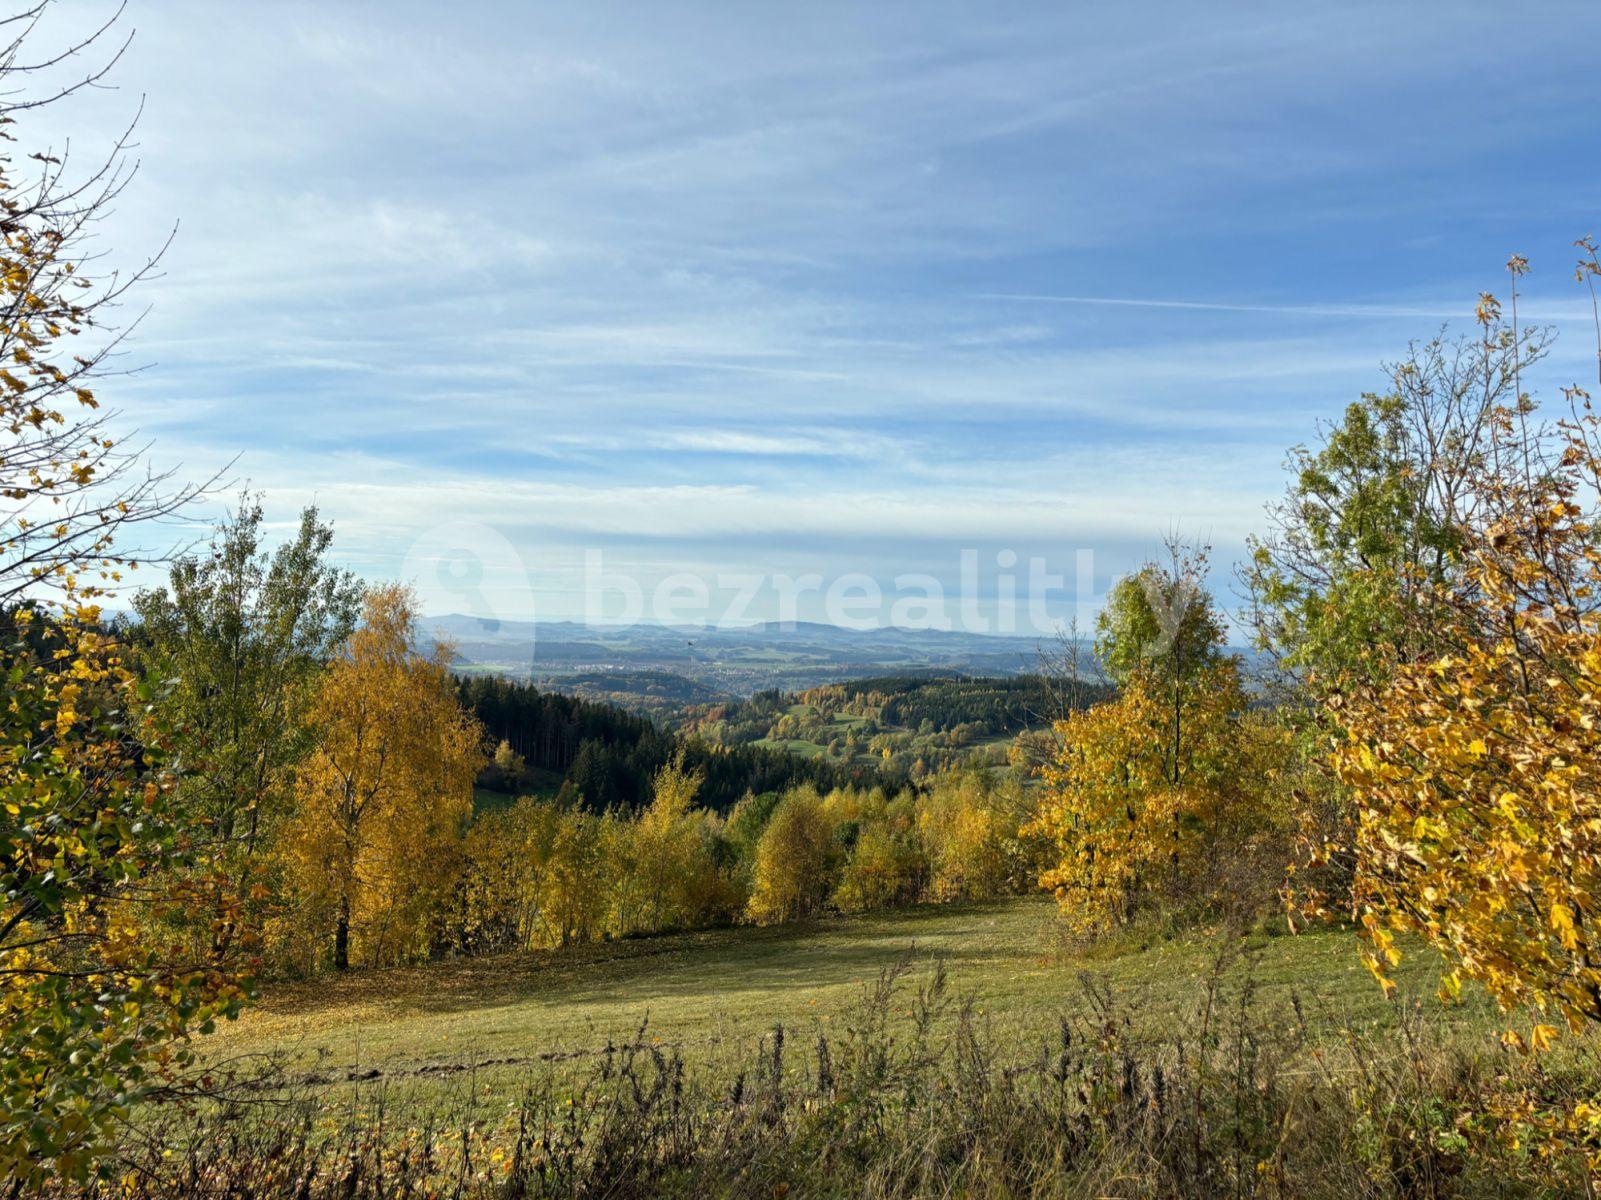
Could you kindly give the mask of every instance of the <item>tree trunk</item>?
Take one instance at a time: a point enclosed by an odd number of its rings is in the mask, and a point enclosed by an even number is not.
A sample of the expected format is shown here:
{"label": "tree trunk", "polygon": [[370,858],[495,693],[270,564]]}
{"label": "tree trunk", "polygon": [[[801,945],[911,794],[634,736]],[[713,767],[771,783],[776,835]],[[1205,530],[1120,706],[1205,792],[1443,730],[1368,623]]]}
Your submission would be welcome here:
{"label": "tree trunk", "polygon": [[335,931],[334,952],[334,967],[341,972],[349,969],[350,902],[348,896],[342,898]]}

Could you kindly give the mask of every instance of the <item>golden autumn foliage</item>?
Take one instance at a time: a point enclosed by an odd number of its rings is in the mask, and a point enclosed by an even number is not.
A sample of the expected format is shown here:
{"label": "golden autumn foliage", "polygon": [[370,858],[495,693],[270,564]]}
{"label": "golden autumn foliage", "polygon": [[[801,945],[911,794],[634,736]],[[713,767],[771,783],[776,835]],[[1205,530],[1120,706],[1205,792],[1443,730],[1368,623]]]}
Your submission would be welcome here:
{"label": "golden autumn foliage", "polygon": [[929,863],[928,895],[935,900],[990,900],[1030,885],[1037,870],[1035,846],[1020,833],[1033,814],[1032,800],[1015,777],[999,783],[983,770],[955,771],[936,780],[918,805],[917,824]]}
{"label": "golden autumn foliage", "polygon": [[671,763],[658,776],[657,800],[635,818],[614,813],[596,814],[560,802],[524,797],[509,808],[476,816],[463,844],[463,871],[449,925],[453,947],[467,953],[560,946],[577,942],[717,924],[731,919],[741,907],[742,894],[731,869],[718,861],[716,846],[720,817],[690,805],[695,779]]}
{"label": "golden autumn foliage", "polygon": [[656,772],[652,803],[638,812],[591,812],[563,801],[530,798],[475,816],[460,846],[460,870],[446,920],[451,948],[466,953],[542,947],[747,921],[770,924],[816,916],[830,910],[857,912],[913,903],[992,899],[1033,887],[1036,850],[1018,831],[1028,812],[1028,793],[1017,779],[997,783],[980,771],[933,777],[923,793],[836,789],[822,796],[808,786],[744,802],[727,818],[694,804],[701,780],[676,757]]}
{"label": "golden autumn foliage", "polygon": [[860,829],[832,896],[833,905],[846,912],[872,911],[914,902],[918,899],[927,876],[927,860],[908,823],[886,819],[870,822]]}
{"label": "golden autumn foliage", "polygon": [[[1504,1034],[1507,1044],[1532,1052],[1547,1050],[1563,1026],[1578,1033],[1601,1021],[1601,783],[1601,524],[1601,428],[1583,389],[1568,388],[1569,413],[1555,424],[1541,424],[1535,403],[1522,390],[1516,284],[1529,265],[1516,255],[1507,263],[1514,285],[1511,321],[1493,295],[1482,294],[1478,311],[1485,358],[1503,353],[1511,400],[1488,404],[1466,460],[1473,466],[1460,488],[1473,497],[1472,513],[1454,525],[1460,568],[1419,588],[1418,619],[1428,633],[1389,649],[1368,672],[1341,672],[1326,684],[1328,725],[1338,731],[1328,759],[1352,803],[1345,837],[1316,846],[1313,862],[1346,861],[1351,879],[1349,902],[1369,941],[1368,966],[1388,991],[1407,933],[1426,940],[1446,961],[1441,996],[1453,999],[1470,980],[1484,987],[1504,1008],[1527,1014],[1530,1025]],[[1578,1099],[1553,1107],[1516,1088],[1488,1100],[1486,1112],[1543,1156],[1578,1157],[1601,1178],[1601,1111],[1591,1082]],[[1591,283],[1601,274],[1595,243],[1585,238],[1578,278]],[[1300,894],[1303,909],[1321,910],[1322,898],[1311,888]]]}
{"label": "golden autumn foliage", "polygon": [[1055,726],[1056,742],[1041,772],[1045,784],[1037,815],[1024,832],[1048,843],[1050,863],[1040,876],[1075,929],[1090,934],[1128,923],[1144,910],[1182,908],[1210,912],[1228,904],[1250,904],[1277,868],[1272,860],[1287,812],[1277,793],[1278,776],[1289,761],[1290,744],[1282,728],[1251,713],[1238,658],[1223,653],[1224,625],[1205,587],[1208,552],[1172,538],[1166,563],[1150,563],[1115,586],[1097,626],[1096,654],[1121,687],[1116,698],[1070,714]]}
{"label": "golden autumn foliage", "polygon": [[1164,903],[1212,903],[1225,897],[1236,880],[1232,868],[1275,839],[1282,821],[1274,783],[1288,749],[1281,731],[1250,715],[1235,660],[1224,659],[1200,669],[1185,685],[1177,722],[1169,690],[1149,670],[1135,670],[1117,699],[1096,705],[1059,723],[1056,755],[1044,770],[1044,797],[1029,831],[1049,842],[1053,864],[1041,874],[1041,884],[1055,893],[1069,922],[1089,933],[1131,921],[1144,907]]}
{"label": "golden autumn foliage", "polygon": [[[1596,587],[1601,571],[1592,516],[1578,503],[1601,483],[1593,419],[1582,413],[1554,470],[1537,479],[1505,478],[1496,486],[1497,514],[1470,542],[1469,571],[1459,588],[1436,594],[1431,617],[1452,648],[1444,653],[1396,663],[1385,687],[1353,687],[1338,705],[1346,733],[1334,750],[1335,769],[1359,801],[1353,837],[1356,911],[1372,942],[1371,968],[1381,977],[1400,957],[1396,933],[1418,933],[1448,956],[1447,992],[1455,992],[1466,978],[1480,981],[1506,1008],[1529,1006],[1576,1028],[1601,1019],[1601,629]],[[1509,453],[1521,444],[1519,413],[1497,413],[1498,444]],[[1537,1023],[1533,1040],[1547,1041],[1551,1028]]]}
{"label": "golden autumn foliage", "polygon": [[509,779],[514,779],[521,775],[526,765],[523,756],[517,753],[507,740],[503,739],[498,745],[493,756],[493,761],[496,767]]}
{"label": "golden autumn foliage", "polygon": [[704,777],[686,768],[681,753],[664,765],[653,779],[653,801],[632,820],[615,821],[613,929],[622,934],[657,932],[675,928],[702,927],[730,919],[738,912],[740,898],[734,878],[718,863],[717,847],[722,821],[713,813],[693,806]]}
{"label": "golden autumn foliage", "polygon": [[450,918],[452,949],[465,954],[490,954],[538,944],[543,880],[555,826],[555,808],[524,798],[511,806],[478,814],[468,829],[461,848],[461,870]]}
{"label": "golden autumn foliage", "polygon": [[284,832],[283,846],[300,916],[329,947],[335,967],[392,962],[425,954],[435,933],[434,920],[448,896],[441,882],[454,880],[460,838],[470,815],[473,781],[484,763],[481,727],[460,707],[447,670],[448,650],[440,647],[431,657],[417,653],[416,605],[407,588],[391,585],[373,589],[366,598],[363,623],[325,674],[315,703],[316,747],[297,771],[294,811]]}
{"label": "golden autumn foliage", "polygon": [[612,854],[616,845],[612,820],[575,809],[565,809],[556,823],[541,894],[545,944],[562,945],[599,939],[605,931],[614,874]]}
{"label": "golden autumn foliage", "polygon": [[[118,540],[131,526],[178,511],[199,493],[152,467],[140,445],[125,443],[96,393],[119,341],[116,304],[149,270],[107,271],[103,220],[127,178],[123,139],[84,166],[20,143],[19,121],[96,83],[109,67],[86,66],[86,76],[40,93],[25,46],[37,14],[9,17],[0,53],[0,340],[0,1172],[18,1195],[49,1179],[79,1179],[104,1165],[115,1131],[151,1090],[181,1092],[189,1079],[187,1037],[236,1010],[245,991],[233,965],[212,945],[181,950],[152,943],[150,928],[168,918],[227,923],[228,901],[213,906],[174,878],[206,873],[205,824],[177,803],[167,727],[154,710],[155,682],[135,678],[96,605],[138,555]],[[91,34],[58,59],[94,59],[98,34]]]}
{"label": "golden autumn foliage", "polygon": [[138,754],[129,734],[160,738],[147,688],[126,671],[121,646],[100,631],[94,608],[74,606],[52,620],[25,609],[6,618],[7,641],[0,653],[0,930],[0,1173],[19,1183],[53,1175],[80,1178],[104,1156],[113,1132],[140,1099],[157,1087],[180,1088],[192,1060],[186,1038],[237,1012],[246,990],[224,960],[203,948],[188,954],[150,944],[150,924],[173,915],[217,922],[228,918],[196,891],[169,885],[170,873],[200,865],[193,848],[194,827],[174,800],[174,779],[155,753]]}
{"label": "golden autumn foliage", "polygon": [[745,915],[758,924],[769,924],[815,916],[829,895],[835,850],[833,826],[816,791],[808,786],[787,792],[773,812],[755,847],[751,892]]}
{"label": "golden autumn foliage", "polygon": [[861,912],[915,903],[926,897],[929,873],[927,851],[918,828],[921,797],[909,792],[887,797],[880,789],[867,792],[851,790],[833,792],[824,800],[824,810],[834,827],[834,841],[842,851],[830,898],[832,906],[844,912]]}

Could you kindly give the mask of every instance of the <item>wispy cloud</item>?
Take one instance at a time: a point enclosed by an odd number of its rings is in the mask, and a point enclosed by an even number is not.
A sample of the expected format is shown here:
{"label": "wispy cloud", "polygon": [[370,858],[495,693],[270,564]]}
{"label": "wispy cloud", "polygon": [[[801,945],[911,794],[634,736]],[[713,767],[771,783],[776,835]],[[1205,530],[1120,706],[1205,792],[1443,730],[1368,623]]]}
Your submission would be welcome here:
{"label": "wispy cloud", "polygon": [[[1428,305],[1304,303],[1270,303],[1266,304],[1161,298],[1027,293],[978,293],[978,299],[1033,303],[1292,316],[1319,318],[1347,318],[1363,320],[1393,320],[1422,319],[1447,322],[1469,320],[1473,317],[1474,304],[1469,301]],[[1526,308],[1524,314],[1531,321],[1569,322],[1587,320],[1589,315],[1583,301],[1575,300],[1565,304],[1548,298]]]}
{"label": "wispy cloud", "polygon": [[1418,307],[1389,305],[1313,304],[1255,304],[1171,299],[1057,295],[1033,293],[979,293],[979,299],[1037,303],[1215,312],[1292,315],[1316,317],[1461,319],[1464,310],[1459,306]]}
{"label": "wispy cloud", "polygon": [[142,172],[105,236],[113,252],[134,254],[182,224],[131,359],[153,368],[116,384],[114,400],[166,456],[201,472],[231,458],[280,508],[318,497],[361,570],[392,574],[426,530],[460,520],[495,529],[558,590],[572,580],[574,546],[594,539],[621,563],[796,564],[878,573],[946,562],[953,544],[1088,544],[1123,562],[1175,520],[1216,537],[1224,565],[1277,487],[1283,448],[1382,378],[1378,363],[1446,321],[1465,322],[1513,248],[1535,259],[1524,315],[1576,329],[1544,367],[1551,385],[1594,371],[1568,266],[1593,194],[1594,6],[1570,5],[1534,23],[1506,10],[1349,5],[1321,11],[1163,4],[1138,11],[1029,3],[1006,10],[946,0],[919,6],[522,5],[495,1],[438,10],[413,3],[202,5],[196,0],[133,0],[137,38],[113,92],[19,130],[25,140],[113,129],[143,93]]}

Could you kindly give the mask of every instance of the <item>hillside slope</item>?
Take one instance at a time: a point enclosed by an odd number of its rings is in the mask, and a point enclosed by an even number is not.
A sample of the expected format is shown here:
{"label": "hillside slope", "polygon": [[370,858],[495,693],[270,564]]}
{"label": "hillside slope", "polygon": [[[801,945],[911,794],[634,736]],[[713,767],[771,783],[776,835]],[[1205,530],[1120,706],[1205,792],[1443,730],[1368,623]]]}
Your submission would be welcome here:
{"label": "hillside slope", "polygon": [[[911,955],[918,977],[926,976],[936,957],[946,964],[955,993],[970,995],[986,1023],[1021,1050],[1053,1035],[1063,1014],[1091,1011],[1094,991],[1109,991],[1130,1015],[1136,1031],[1159,1037],[1194,1011],[1206,979],[1231,943],[1223,936],[1199,934],[1085,959],[1061,943],[1050,900],[1032,897],[993,905],[912,910],[765,929],[739,928],[356,974],[343,979],[272,987],[258,1007],[204,1043],[209,1054],[285,1051],[302,1077],[321,1085],[380,1078],[429,1091],[453,1086],[469,1066],[480,1089],[514,1088],[530,1065],[568,1060],[633,1038],[644,1025],[650,1040],[679,1047],[691,1064],[707,1064],[782,1025],[803,1041],[823,1030],[843,1031],[878,974]],[[1249,976],[1259,1004],[1287,1025],[1293,1023],[1292,996],[1311,1021],[1325,1028],[1393,1022],[1402,1009],[1384,997],[1360,962],[1354,934],[1332,930],[1301,936],[1258,936],[1244,955],[1225,959],[1224,991],[1232,996]],[[1487,1028],[1494,1012],[1482,997],[1449,1011],[1432,1000],[1436,979],[1429,956],[1409,955],[1400,978],[1406,996],[1417,999],[1432,1019]]]}

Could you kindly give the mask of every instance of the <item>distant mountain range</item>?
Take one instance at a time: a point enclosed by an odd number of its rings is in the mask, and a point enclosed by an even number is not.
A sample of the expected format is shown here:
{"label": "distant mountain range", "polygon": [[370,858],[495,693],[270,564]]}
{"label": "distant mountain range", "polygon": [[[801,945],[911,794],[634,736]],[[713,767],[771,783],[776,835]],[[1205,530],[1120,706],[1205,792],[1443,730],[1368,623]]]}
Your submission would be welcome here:
{"label": "distant mountain range", "polygon": [[[564,677],[594,687],[599,676],[651,675],[651,690],[660,690],[663,672],[694,681],[703,695],[746,695],[769,687],[797,691],[831,681],[915,669],[934,669],[980,675],[1011,675],[1039,670],[1042,654],[1055,648],[1051,638],[977,634],[891,627],[861,631],[816,623],[769,623],[742,627],[637,625],[593,626],[571,621],[505,621],[453,613],[424,623],[433,635],[454,645],[458,670],[490,672],[546,682],[560,690]],[[616,691],[627,691],[626,680],[618,677]]]}

